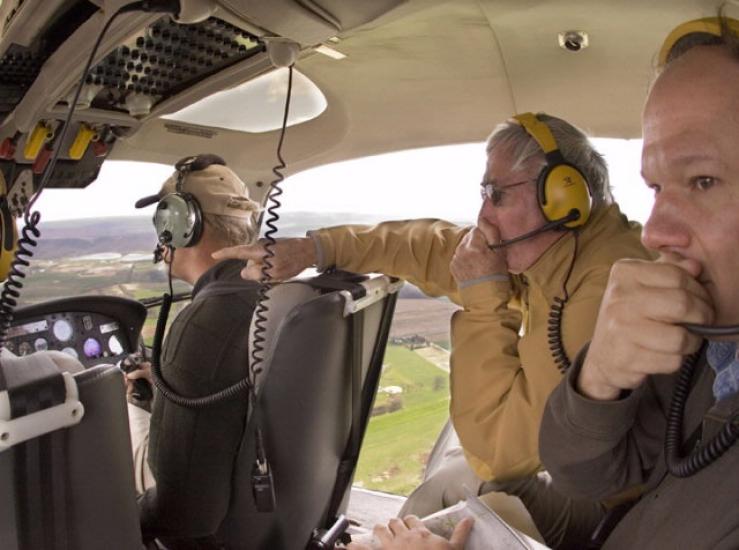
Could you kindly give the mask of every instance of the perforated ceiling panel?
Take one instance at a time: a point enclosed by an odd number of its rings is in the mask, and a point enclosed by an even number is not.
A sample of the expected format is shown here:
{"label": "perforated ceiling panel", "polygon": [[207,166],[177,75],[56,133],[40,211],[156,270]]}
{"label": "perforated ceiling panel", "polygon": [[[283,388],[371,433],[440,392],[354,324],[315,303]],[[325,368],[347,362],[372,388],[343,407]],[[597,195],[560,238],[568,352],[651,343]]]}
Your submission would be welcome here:
{"label": "perforated ceiling panel", "polygon": [[92,102],[93,107],[127,111],[126,100],[130,94],[142,94],[151,98],[153,105],[178,93],[217,71],[243,60],[263,50],[263,46],[256,37],[224,21],[213,17],[201,23],[192,25],[181,25],[164,16],[153,25],[113,51],[92,69],[86,82],[100,87]]}

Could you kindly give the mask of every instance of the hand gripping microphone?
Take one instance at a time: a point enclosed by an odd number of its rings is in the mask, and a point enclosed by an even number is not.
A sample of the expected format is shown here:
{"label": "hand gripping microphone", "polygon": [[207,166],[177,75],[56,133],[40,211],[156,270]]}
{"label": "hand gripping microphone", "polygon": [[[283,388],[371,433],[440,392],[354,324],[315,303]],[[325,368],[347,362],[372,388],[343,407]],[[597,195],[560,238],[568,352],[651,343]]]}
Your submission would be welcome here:
{"label": "hand gripping microphone", "polygon": [[579,219],[581,215],[578,209],[572,209],[565,217],[551,221],[536,229],[508,240],[502,240],[498,243],[494,244],[488,244],[488,248],[492,250],[497,250],[530,238],[544,232],[564,226],[566,224]]}

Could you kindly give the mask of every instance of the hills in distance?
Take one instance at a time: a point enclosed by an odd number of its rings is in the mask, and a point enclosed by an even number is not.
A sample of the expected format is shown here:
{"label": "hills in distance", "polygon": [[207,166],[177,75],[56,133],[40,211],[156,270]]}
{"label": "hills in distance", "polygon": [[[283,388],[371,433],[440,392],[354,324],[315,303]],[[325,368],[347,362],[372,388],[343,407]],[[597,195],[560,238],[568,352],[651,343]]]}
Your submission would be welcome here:
{"label": "hills in distance", "polygon": [[[126,217],[90,218],[71,220],[40,222],[41,236],[33,256],[42,259],[58,259],[104,253],[119,253],[123,255],[131,253],[149,253],[154,249],[156,238],[151,218],[147,216],[130,216]],[[370,224],[380,221],[380,216],[345,213],[284,212],[276,224],[278,228],[277,237],[289,237],[304,236],[307,230],[348,223]]]}

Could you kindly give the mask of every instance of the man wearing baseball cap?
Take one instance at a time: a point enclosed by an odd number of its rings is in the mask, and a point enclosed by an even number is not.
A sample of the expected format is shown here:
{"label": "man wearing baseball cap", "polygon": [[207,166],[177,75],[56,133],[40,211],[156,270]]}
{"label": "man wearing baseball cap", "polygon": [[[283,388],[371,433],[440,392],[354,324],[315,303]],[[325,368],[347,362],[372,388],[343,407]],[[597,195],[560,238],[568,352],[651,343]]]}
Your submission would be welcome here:
{"label": "man wearing baseball cap", "polygon": [[[258,284],[241,280],[242,261],[216,261],[210,255],[217,249],[255,240],[256,234],[255,218],[260,209],[259,204],[251,200],[245,185],[220,157],[212,154],[184,158],[175,165],[176,170],[164,183],[158,193],[137,201],[136,208],[157,204],[153,221],[157,232],[159,257],[164,260],[171,276],[192,285],[192,302],[175,317],[164,343],[160,360],[162,378],[173,391],[188,397],[201,397],[213,394],[244,379],[248,368],[247,334],[258,293]],[[234,460],[242,435],[248,400],[242,396],[207,408],[191,408],[174,404],[157,391],[152,404],[147,460],[141,447],[135,452],[137,485],[144,491],[139,500],[142,531],[146,539],[159,538],[168,548],[191,547],[222,547],[217,533],[228,509]],[[142,369],[127,375],[129,387],[136,378],[148,378],[149,365],[145,363]],[[146,479],[146,460],[153,476]]]}

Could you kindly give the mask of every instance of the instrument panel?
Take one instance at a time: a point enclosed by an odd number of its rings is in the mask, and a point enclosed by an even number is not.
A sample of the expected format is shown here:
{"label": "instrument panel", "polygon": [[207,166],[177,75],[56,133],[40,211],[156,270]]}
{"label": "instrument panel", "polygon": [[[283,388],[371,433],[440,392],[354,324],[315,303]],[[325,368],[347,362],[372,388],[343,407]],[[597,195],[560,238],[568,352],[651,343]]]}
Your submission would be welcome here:
{"label": "instrument panel", "polygon": [[58,350],[78,359],[86,368],[102,363],[114,363],[137,350],[139,337],[146,315],[146,308],[139,302],[122,298],[101,296],[84,296],[53,301],[17,309],[13,320],[7,332],[6,349],[17,355],[22,356],[39,351]]}

